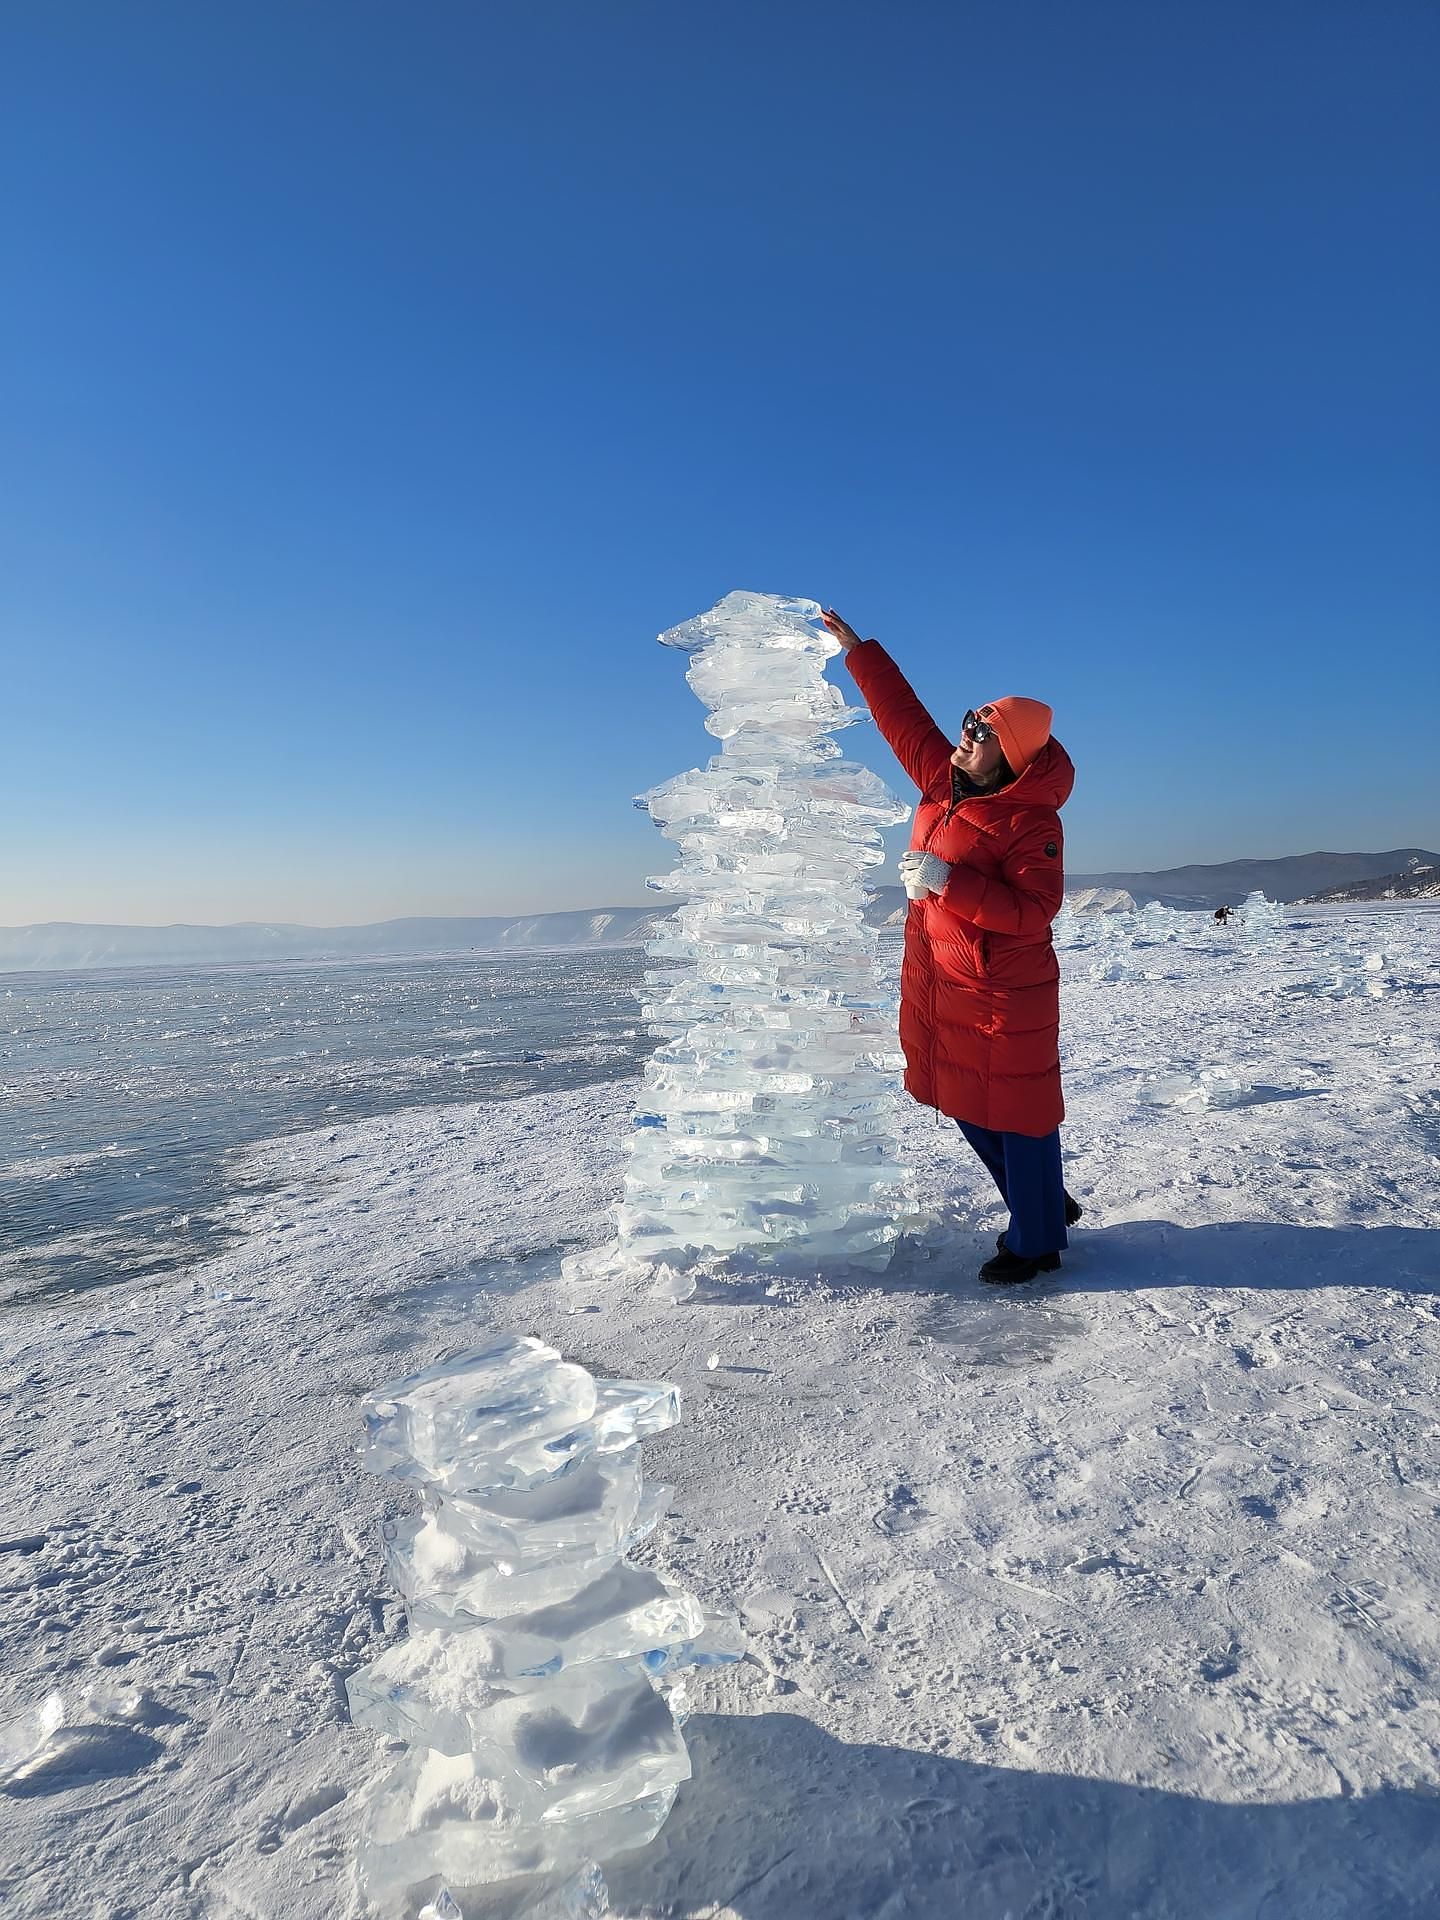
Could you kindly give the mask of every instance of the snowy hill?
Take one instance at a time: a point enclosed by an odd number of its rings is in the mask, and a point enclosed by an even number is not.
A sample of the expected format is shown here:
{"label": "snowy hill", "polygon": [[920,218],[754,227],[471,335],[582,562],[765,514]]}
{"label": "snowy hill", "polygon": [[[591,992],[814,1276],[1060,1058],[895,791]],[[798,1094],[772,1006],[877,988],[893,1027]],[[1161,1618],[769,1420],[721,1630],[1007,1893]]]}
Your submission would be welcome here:
{"label": "snowy hill", "polygon": [[1072,911],[1090,913],[1134,912],[1138,904],[1133,895],[1123,888],[1084,887],[1066,891],[1066,904]]}
{"label": "snowy hill", "polygon": [[[54,922],[0,929],[0,972],[151,966],[223,965],[309,959],[362,958],[503,948],[617,946],[643,943],[676,903],[658,900],[654,905],[588,908],[529,916],[404,918],[366,925],[327,928],[283,923],[151,927]],[[1420,863],[1440,870],[1440,853],[1402,849],[1372,854],[1313,853],[1270,860],[1244,860],[1144,873],[1070,874],[1067,897],[1081,911],[1126,911],[1152,903],[1192,910],[1235,904],[1255,889],[1282,903],[1315,898],[1426,897],[1407,893],[1322,894],[1322,890],[1367,884],[1383,889]],[[878,886],[866,916],[872,925],[897,928],[904,924],[906,901],[900,886]]]}
{"label": "snowy hill", "polygon": [[1326,889],[1307,898],[1306,904],[1376,900],[1422,901],[1440,898],[1440,864],[1418,858],[1411,860],[1404,871],[1385,875],[1377,879],[1360,881]]}

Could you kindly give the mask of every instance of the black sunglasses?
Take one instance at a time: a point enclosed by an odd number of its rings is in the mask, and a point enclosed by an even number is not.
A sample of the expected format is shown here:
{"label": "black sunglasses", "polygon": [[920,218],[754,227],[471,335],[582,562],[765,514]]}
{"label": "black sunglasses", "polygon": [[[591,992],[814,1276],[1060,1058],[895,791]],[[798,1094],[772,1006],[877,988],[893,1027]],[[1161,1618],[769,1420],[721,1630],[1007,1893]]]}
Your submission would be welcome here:
{"label": "black sunglasses", "polygon": [[971,737],[976,743],[983,743],[994,736],[995,730],[992,724],[980,718],[975,710],[967,710],[962,721],[962,735]]}

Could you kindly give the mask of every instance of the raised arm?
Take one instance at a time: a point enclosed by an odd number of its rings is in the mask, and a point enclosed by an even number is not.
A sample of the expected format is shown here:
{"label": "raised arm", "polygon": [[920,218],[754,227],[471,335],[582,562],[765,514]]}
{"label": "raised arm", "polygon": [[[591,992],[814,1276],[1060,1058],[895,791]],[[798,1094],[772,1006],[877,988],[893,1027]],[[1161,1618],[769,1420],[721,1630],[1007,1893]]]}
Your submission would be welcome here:
{"label": "raised arm", "polygon": [[915,694],[898,666],[876,640],[863,641],[832,609],[824,615],[825,624],[845,648],[845,664],[857,684],[882,735],[922,794],[940,786],[948,792],[951,744]]}

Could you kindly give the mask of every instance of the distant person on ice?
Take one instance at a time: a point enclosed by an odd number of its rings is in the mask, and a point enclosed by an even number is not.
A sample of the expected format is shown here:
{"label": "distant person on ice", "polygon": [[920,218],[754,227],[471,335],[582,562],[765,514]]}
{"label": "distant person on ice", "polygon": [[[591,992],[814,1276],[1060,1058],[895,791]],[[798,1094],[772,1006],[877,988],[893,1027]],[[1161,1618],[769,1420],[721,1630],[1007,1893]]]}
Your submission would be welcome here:
{"label": "distant person on ice", "polygon": [[1222,925],[1227,925],[1233,911],[1226,905],[1222,905],[1216,909],[1213,916],[1216,922]]}
{"label": "distant person on ice", "polygon": [[1058,1053],[1059,973],[1050,928],[1063,900],[1063,840],[1058,811],[1072,792],[1075,770],[1064,748],[1050,736],[1052,709],[1039,701],[1012,696],[967,711],[953,747],[878,641],[863,641],[832,608],[824,616],[881,732],[922,795],[901,870],[909,900],[901,981],[900,1037],[907,1064],[905,1086],[916,1100],[952,1118],[991,1174],[1010,1212],[1010,1223],[979,1277],[990,1283],[1022,1282],[1056,1269],[1081,1208],[1063,1186],[1059,1129],[1064,1113]]}

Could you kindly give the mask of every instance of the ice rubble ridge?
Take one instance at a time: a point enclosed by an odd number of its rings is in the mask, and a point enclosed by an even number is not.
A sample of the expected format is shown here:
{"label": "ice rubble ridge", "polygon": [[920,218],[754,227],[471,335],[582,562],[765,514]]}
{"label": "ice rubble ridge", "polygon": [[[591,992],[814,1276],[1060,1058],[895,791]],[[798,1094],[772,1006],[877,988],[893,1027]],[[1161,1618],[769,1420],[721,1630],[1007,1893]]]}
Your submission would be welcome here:
{"label": "ice rubble ridge", "polygon": [[[1154,902],[1132,912],[1089,912],[1081,901],[1069,900],[1056,923],[1056,945],[1065,953],[1085,956],[1084,967],[1090,979],[1103,982],[1129,982],[1152,976],[1139,957],[1145,949],[1169,944],[1252,957],[1288,949],[1302,977],[1275,983],[1275,992],[1337,998],[1377,998],[1431,990],[1432,976],[1410,956],[1374,949],[1375,927],[1307,920],[1256,890],[1238,906],[1232,926],[1217,930],[1209,912],[1175,910]],[[1189,1083],[1189,1099],[1167,1098],[1162,1104],[1224,1104],[1214,1090],[1203,1100],[1198,1083]]]}
{"label": "ice rubble ridge", "polygon": [[1178,910],[1153,901],[1132,910],[1090,911],[1082,897],[1067,899],[1055,927],[1056,946],[1064,952],[1089,952],[1088,976],[1098,981],[1126,981],[1146,977],[1133,957],[1146,948],[1171,944],[1212,947],[1218,939],[1226,941],[1226,950],[1249,953],[1265,952],[1282,944],[1292,923],[1285,909],[1257,890],[1248,895],[1237,909],[1234,925],[1218,931],[1209,912]]}
{"label": "ice rubble ridge", "polygon": [[823,677],[823,664],[838,651],[812,600],[733,591],[708,612],[660,636],[662,644],[690,653],[687,682],[711,712],[704,725],[723,745],[707,767],[679,774],[635,802],[681,850],[677,866],[647,884],[689,898],[651,942],[645,1019],[666,1039],[648,1062],[617,1224],[620,1248],[628,1258],[683,1267],[698,1258],[744,1251],[764,1264],[824,1262],[880,1269],[890,1258],[910,1191],[895,1139],[899,1055],[892,997],[877,984],[877,932],[863,920],[869,874],[885,859],[881,831],[910,812],[867,767],[845,759],[830,733],[867,717]]}
{"label": "ice rubble ridge", "polygon": [[679,1391],[668,1383],[600,1380],[536,1338],[506,1335],[375,1391],[363,1404],[365,1464],[378,1473],[419,1485],[421,1512],[385,1530],[386,1565],[406,1604],[411,1632],[346,1683],[353,1722],[411,1744],[403,1758],[367,1790],[359,1873],[367,1898],[380,1909],[402,1900],[406,1887],[435,1874],[454,1885],[572,1872],[653,1839],[691,1768],[674,1710],[656,1683],[689,1666],[739,1659],[744,1646],[734,1622],[705,1616],[695,1598],[659,1574],[625,1562],[626,1552],[655,1528],[671,1489],[643,1484],[640,1442],[678,1422]]}

